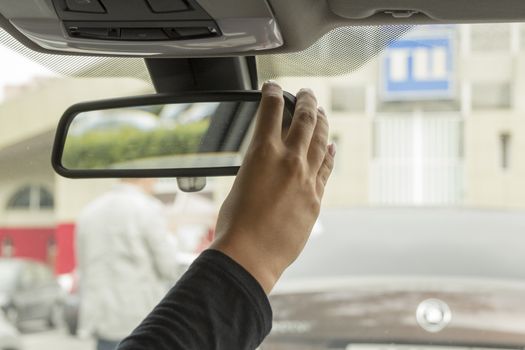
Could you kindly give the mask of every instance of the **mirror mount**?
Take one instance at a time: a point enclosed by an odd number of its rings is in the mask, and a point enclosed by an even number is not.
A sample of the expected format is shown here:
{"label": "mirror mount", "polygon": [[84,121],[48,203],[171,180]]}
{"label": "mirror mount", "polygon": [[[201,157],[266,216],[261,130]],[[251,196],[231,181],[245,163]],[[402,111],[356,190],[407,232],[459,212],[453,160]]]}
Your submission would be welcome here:
{"label": "mirror mount", "polygon": [[[244,57],[189,58],[174,58],[170,59],[146,58],[145,62],[154,86],[157,93],[174,93],[188,91],[203,91],[254,90],[258,89],[258,83],[255,56],[246,56]],[[177,183],[180,190],[186,192],[194,192],[202,190],[206,185],[206,177],[197,178],[177,178]]]}
{"label": "mirror mount", "polygon": [[258,83],[255,56],[247,56],[245,57],[227,57],[205,58],[146,58],[145,62],[155,89],[159,93],[179,93],[191,91],[223,91],[258,90]]}
{"label": "mirror mount", "polygon": [[181,191],[189,193],[196,192],[200,191],[204,189],[206,185],[206,177],[178,177],[177,180],[177,184],[179,188]]}

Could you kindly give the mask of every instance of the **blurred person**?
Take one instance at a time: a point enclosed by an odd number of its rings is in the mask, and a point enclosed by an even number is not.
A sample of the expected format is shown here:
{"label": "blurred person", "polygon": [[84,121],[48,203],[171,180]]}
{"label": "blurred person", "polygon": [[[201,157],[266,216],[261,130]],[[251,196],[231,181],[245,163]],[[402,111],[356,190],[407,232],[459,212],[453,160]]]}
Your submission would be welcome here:
{"label": "blurred person", "polygon": [[77,249],[80,293],[79,336],[94,336],[97,341],[97,350],[113,350],[124,337],[129,334],[161,299],[177,276],[177,245],[174,237],[170,232],[162,203],[152,196],[156,179],[123,179],[112,190],[93,201],[81,213],[77,222]]}

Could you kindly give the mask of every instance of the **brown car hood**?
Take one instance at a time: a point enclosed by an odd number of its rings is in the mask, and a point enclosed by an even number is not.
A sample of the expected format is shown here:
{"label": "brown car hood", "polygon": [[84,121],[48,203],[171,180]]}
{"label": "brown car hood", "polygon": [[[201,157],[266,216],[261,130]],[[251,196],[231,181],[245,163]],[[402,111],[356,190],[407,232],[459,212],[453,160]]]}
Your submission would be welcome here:
{"label": "brown car hood", "polygon": [[[512,348],[525,346],[525,283],[509,281],[451,279],[389,278],[307,281],[283,286],[270,297],[274,315],[274,324],[272,332],[262,349],[279,349],[335,348],[345,348],[348,344],[369,343],[423,344]],[[427,332],[416,320],[416,311],[419,305],[427,299],[439,299],[451,309],[451,319],[447,326],[439,332]]]}

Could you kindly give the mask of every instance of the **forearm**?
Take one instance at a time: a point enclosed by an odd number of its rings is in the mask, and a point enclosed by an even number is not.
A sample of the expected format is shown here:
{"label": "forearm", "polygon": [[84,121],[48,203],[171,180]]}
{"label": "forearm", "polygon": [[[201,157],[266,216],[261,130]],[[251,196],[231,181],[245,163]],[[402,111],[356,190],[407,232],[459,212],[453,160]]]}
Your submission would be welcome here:
{"label": "forearm", "polygon": [[271,329],[271,309],[265,294],[255,279],[242,267],[221,252],[208,250],[201,255],[176,285],[133,333],[120,344],[119,350],[154,349],[158,350],[189,349],[256,349]]}

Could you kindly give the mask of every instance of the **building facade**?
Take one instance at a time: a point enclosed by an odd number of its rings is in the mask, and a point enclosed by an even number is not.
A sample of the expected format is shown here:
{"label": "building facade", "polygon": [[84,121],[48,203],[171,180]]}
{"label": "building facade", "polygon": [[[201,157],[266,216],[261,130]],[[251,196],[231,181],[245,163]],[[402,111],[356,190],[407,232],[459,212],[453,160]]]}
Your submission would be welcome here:
{"label": "building facade", "polygon": [[50,157],[55,128],[62,113],[72,104],[82,101],[143,94],[152,90],[145,82],[132,79],[56,79],[45,80],[0,104],[0,122],[2,126],[0,133],[0,257],[28,257],[48,263],[60,274],[72,271],[75,265],[74,252],[74,222],[80,210],[86,203],[111,186],[113,180],[85,181],[74,181],[57,176],[51,166]]}
{"label": "building facade", "polygon": [[491,25],[465,25],[416,28],[388,46],[376,60],[370,62],[353,74],[331,78],[286,78],[279,81],[291,92],[303,86],[312,86],[317,94],[320,102],[329,112],[332,139],[337,143],[339,160],[327,190],[325,205],[329,207],[378,205],[483,207],[498,208],[525,208],[525,157],[519,151],[525,149],[525,109],[523,96],[525,92],[525,27],[521,24],[495,24]]}

